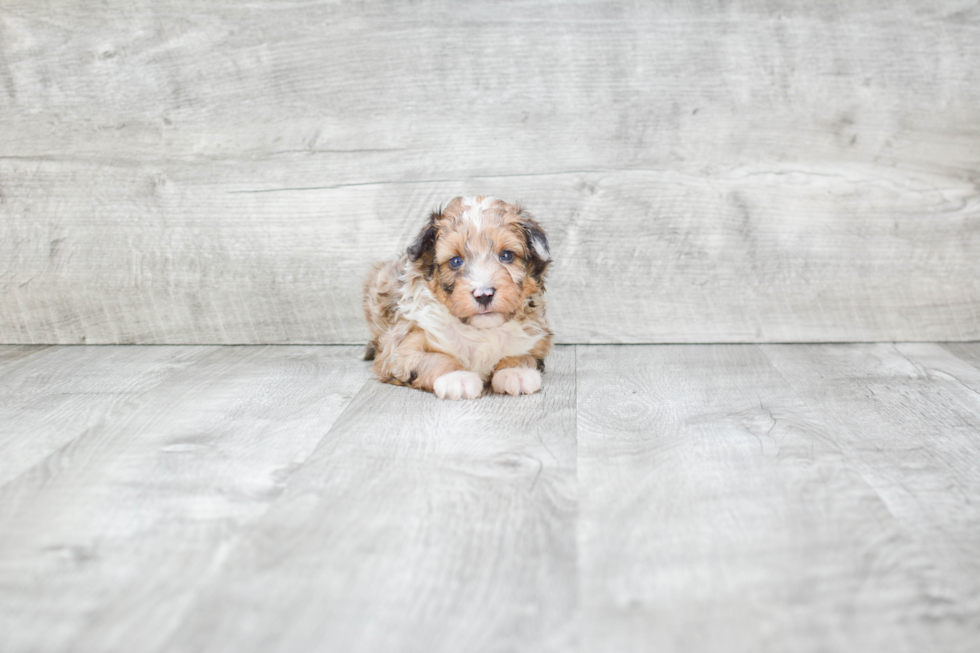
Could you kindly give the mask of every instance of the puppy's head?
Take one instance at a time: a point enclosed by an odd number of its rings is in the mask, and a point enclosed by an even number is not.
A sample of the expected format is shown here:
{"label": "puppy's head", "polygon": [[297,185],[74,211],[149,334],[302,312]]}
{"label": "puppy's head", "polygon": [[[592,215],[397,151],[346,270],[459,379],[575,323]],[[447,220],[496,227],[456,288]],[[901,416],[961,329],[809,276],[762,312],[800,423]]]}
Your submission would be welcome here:
{"label": "puppy's head", "polygon": [[533,217],[522,208],[491,197],[461,197],[453,200],[445,209],[434,212],[408,251],[409,257],[426,280],[432,292],[457,319],[478,328],[492,328],[510,320],[522,308],[527,297],[543,289],[544,278],[550,259],[547,237]]}

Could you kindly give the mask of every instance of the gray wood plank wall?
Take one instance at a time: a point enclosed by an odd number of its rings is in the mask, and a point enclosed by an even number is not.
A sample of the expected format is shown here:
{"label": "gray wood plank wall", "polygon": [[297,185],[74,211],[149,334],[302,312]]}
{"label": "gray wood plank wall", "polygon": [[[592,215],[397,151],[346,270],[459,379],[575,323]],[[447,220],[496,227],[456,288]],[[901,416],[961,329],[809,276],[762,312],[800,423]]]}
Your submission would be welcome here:
{"label": "gray wood plank wall", "polygon": [[119,0],[102,3],[6,0],[0,8],[0,343],[355,343],[366,339],[359,306],[360,282],[370,262],[401,251],[428,210],[458,194],[491,194],[524,201],[550,230],[555,258],[549,286],[551,315],[559,342],[739,342],[980,339],[980,7],[974,1],[860,0],[843,3],[753,2],[579,3],[261,3]]}

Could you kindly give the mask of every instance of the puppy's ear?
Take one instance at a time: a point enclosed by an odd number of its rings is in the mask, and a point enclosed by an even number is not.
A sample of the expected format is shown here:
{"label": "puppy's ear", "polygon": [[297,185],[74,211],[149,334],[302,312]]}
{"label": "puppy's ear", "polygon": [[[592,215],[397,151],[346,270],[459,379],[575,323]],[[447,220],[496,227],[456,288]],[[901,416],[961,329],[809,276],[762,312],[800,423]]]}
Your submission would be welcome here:
{"label": "puppy's ear", "polygon": [[519,212],[521,219],[520,223],[526,243],[528,274],[540,284],[551,260],[548,241],[545,232],[531,215],[522,208]]}
{"label": "puppy's ear", "polygon": [[438,233],[437,221],[441,216],[441,207],[440,210],[432,213],[428,222],[423,228],[412,245],[408,248],[407,253],[411,261],[422,267],[426,268],[428,277],[428,268],[430,268],[435,254],[435,243]]}

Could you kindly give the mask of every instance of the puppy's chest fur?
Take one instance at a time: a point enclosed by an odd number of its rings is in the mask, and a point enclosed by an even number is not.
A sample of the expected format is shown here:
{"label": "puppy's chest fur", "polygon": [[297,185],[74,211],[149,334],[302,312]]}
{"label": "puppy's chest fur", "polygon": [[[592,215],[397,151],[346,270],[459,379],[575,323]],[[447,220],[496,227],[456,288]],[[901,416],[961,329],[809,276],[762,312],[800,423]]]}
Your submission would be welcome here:
{"label": "puppy's chest fur", "polygon": [[495,328],[479,329],[463,323],[454,316],[420,284],[415,285],[414,292],[406,293],[401,306],[404,316],[416,323],[424,332],[429,348],[454,356],[468,370],[478,373],[485,379],[489,378],[498,362],[504,358],[528,354],[543,335],[538,327],[515,320],[510,320]]}

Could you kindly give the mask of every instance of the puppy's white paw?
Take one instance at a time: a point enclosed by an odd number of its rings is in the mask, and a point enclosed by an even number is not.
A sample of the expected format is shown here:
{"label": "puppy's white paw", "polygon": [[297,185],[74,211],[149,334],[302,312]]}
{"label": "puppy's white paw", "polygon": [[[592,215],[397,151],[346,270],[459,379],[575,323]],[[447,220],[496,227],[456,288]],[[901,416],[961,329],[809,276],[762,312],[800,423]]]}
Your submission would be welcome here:
{"label": "puppy's white paw", "polygon": [[481,395],[485,384],[479,374],[469,371],[462,370],[444,374],[436,379],[433,386],[434,393],[438,398],[455,400],[462,399],[475,399]]}
{"label": "puppy's white paw", "polygon": [[494,375],[491,384],[494,391],[501,394],[519,395],[524,394],[531,394],[538,391],[541,386],[541,375],[538,370],[524,367],[499,369]]}

